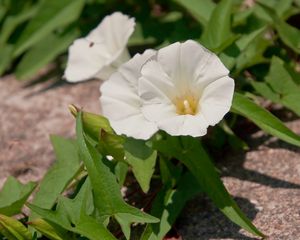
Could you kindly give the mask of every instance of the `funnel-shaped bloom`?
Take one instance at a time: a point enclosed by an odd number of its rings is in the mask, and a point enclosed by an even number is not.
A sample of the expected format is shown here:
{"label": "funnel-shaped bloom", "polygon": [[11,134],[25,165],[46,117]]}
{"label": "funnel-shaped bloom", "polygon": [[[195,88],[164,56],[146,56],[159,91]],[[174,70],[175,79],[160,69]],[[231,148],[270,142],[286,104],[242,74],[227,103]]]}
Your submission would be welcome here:
{"label": "funnel-shaped bloom", "polygon": [[89,33],[87,37],[75,40],[69,49],[69,55],[67,65],[64,76],[68,82],[76,82],[86,80],[92,78],[97,78],[105,80],[114,72],[116,71],[119,66],[130,59],[130,57],[126,46],[129,38],[134,30],[135,23],[134,18],[130,18],[126,15],[119,12],[116,12],[111,15],[105,17],[97,27]]}
{"label": "funnel-shaped bloom", "polygon": [[229,72],[216,55],[212,53],[194,41],[189,40],[183,43],[175,43],[159,50],[156,54],[150,54],[146,52],[142,55],[137,56],[125,64],[120,68],[118,73],[114,74],[108,81],[104,83],[101,89],[102,95],[100,99],[104,115],[109,119],[113,127],[118,134],[124,134],[131,137],[142,139],[149,139],[158,129],[163,130],[172,135],[177,136],[179,135],[202,136],[206,134],[208,126],[212,126],[218,123],[230,109],[234,90],[234,81],[228,75]]}
{"label": "funnel-shaped bloom", "polygon": [[140,98],[138,95],[138,80],[141,76],[141,68],[144,63],[156,54],[156,52],[152,50],[147,50],[141,55],[137,54],[130,60],[119,68],[117,72],[113,74],[110,78],[101,85],[100,90],[102,93],[100,100],[102,107],[103,116],[107,116],[113,129],[119,134],[124,134],[139,139],[149,139],[158,129],[155,124],[147,120],[143,115],[141,107],[142,103]]}

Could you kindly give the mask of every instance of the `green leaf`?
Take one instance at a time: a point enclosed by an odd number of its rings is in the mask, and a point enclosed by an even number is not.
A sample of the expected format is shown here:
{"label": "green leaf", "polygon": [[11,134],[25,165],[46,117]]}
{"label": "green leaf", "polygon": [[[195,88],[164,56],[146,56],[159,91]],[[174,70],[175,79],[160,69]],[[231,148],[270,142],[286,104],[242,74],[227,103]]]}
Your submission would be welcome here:
{"label": "green leaf", "polygon": [[[57,161],[55,163],[47,173],[44,178],[40,183],[39,190],[36,194],[34,199],[32,203],[37,206],[42,207],[46,209],[50,209],[56,201],[58,197],[65,189],[70,182],[74,177],[80,168],[80,161],[79,157],[78,148],[74,140],[67,139],[57,136],[51,136],[51,140],[55,153]],[[33,213],[30,217],[30,221],[38,216]]]}
{"label": "green leaf", "polygon": [[295,51],[295,52],[300,53],[300,30],[290,25],[280,18],[275,10],[267,5],[263,3],[261,6],[264,10],[270,17],[273,20],[275,29],[276,29],[281,40],[288,46]]}
{"label": "green leaf", "polygon": [[177,21],[181,20],[183,16],[183,13],[178,11],[172,11],[170,12],[169,12],[161,18],[159,19],[161,23],[175,23]]}
{"label": "green leaf", "polygon": [[128,167],[127,163],[120,161],[119,160],[116,164],[115,169],[114,171],[120,187],[122,187],[126,179],[127,171],[128,173]]}
{"label": "green leaf", "polygon": [[286,12],[290,9],[293,2],[293,0],[286,0],[282,1],[274,0],[258,0],[259,3],[269,7],[270,8],[274,10],[279,17],[284,17]]}
{"label": "green leaf", "polygon": [[[112,234],[104,227],[103,223],[98,222],[96,219],[88,215],[90,211],[90,207],[88,203],[92,193],[89,180],[86,180],[84,184],[81,188],[79,192],[74,199],[70,199],[63,197],[59,198],[58,204],[55,211],[50,210],[41,208],[37,206],[30,204],[29,208],[35,212],[46,220],[52,222],[50,223],[59,224],[63,228],[69,231],[77,233],[82,235],[86,237],[91,240],[116,240]],[[64,235],[64,239],[66,238]]]}
{"label": "green leaf", "polygon": [[281,20],[279,20],[275,23],[275,27],[279,35],[279,36],[284,43],[296,52],[299,53],[300,53],[300,30],[292,26]]}
{"label": "green leaf", "polygon": [[36,219],[32,221],[28,223],[28,224],[34,228],[46,237],[50,239],[51,240],[66,240],[66,235],[61,233],[54,224],[51,224],[47,222],[42,219]]}
{"label": "green leaf", "polygon": [[3,5],[3,1],[1,2],[0,3],[0,23],[2,23],[2,21],[6,14],[8,10],[4,4]]}
{"label": "green leaf", "polygon": [[134,138],[128,138],[124,144],[126,160],[125,160],[132,168],[133,173],[136,178],[142,189],[145,193],[149,191],[150,186],[150,182],[155,169],[157,155],[156,151],[152,150],[149,146],[147,146],[145,141],[133,139]]}
{"label": "green leaf", "polygon": [[202,1],[196,0],[172,0],[175,2],[181,5],[188,10],[191,15],[200,23],[204,25],[204,26],[207,25],[211,17],[211,16],[216,4],[213,1],[209,0],[200,0]]}
{"label": "green leaf", "polygon": [[255,38],[247,47],[237,58],[236,61],[236,68],[239,72],[240,71],[251,66],[261,63],[263,63],[268,61],[263,55],[267,48],[270,44],[270,41],[265,39],[259,38]]}
{"label": "green leaf", "polygon": [[12,44],[7,44],[1,47],[0,48],[0,57],[1,55],[0,62],[0,76],[9,68],[12,60],[13,46]]}
{"label": "green leaf", "polygon": [[129,240],[130,239],[131,229],[131,223],[127,217],[127,215],[117,214],[116,213],[115,217],[118,222],[119,223],[124,234],[126,238],[127,239]]}
{"label": "green leaf", "polygon": [[223,64],[230,70],[232,70],[236,63],[238,57],[240,53],[240,51],[236,45],[237,44],[233,44],[227,48],[222,52],[218,55]]}
{"label": "green leaf", "polygon": [[32,182],[30,182],[24,185],[11,176],[7,178],[7,179],[0,194],[0,213],[6,215],[10,216],[15,215],[20,213],[23,206],[26,201],[35,188],[36,184]]}
{"label": "green leaf", "polygon": [[31,20],[25,29],[22,33],[19,39],[16,44],[16,48],[13,56],[18,56],[31,47],[36,44],[44,38],[50,33],[54,30],[67,25],[73,22],[77,19],[81,12],[85,2],[84,0],[62,0],[58,1],[43,1],[36,16]]}
{"label": "green leaf", "polygon": [[249,148],[247,144],[237,136],[236,135],[228,125],[225,120],[222,120],[219,124],[220,129],[222,129],[227,136],[228,142],[233,149],[236,150],[248,150]]}
{"label": "green leaf", "polygon": [[300,98],[300,85],[296,84],[291,74],[284,64],[282,60],[277,57],[273,57],[271,63],[271,67],[269,72],[265,79],[265,82],[252,82],[252,84],[257,91],[263,96],[277,103],[279,103],[290,109],[300,116],[300,104],[299,106]]}
{"label": "green leaf", "polygon": [[[66,32],[62,34],[51,33],[44,38],[40,41],[31,49],[27,52],[18,65],[15,74],[18,79],[27,79],[35,75],[38,70],[45,66],[54,59],[60,54],[64,52],[72,42],[80,33],[75,29]],[[51,48],[48,47],[51,46]]]}
{"label": "green leaf", "polygon": [[125,153],[124,152],[124,146],[123,146],[125,139],[124,141],[124,137],[115,134],[109,133],[107,132],[102,129],[100,135],[100,137],[98,143],[98,149],[99,147],[101,153],[103,154],[112,156],[115,160],[119,161],[123,161]]}
{"label": "green leaf", "polygon": [[248,34],[243,34],[236,42],[236,44],[240,51],[242,51],[246,49],[253,41],[259,37],[260,38],[263,33],[264,33],[267,28],[266,25],[255,30]]}
{"label": "green leaf", "polygon": [[11,217],[10,217],[0,214],[0,233],[8,239],[11,240],[32,240],[32,237],[30,232],[29,231],[22,223],[15,219]]}
{"label": "green leaf", "polygon": [[182,173],[182,169],[181,165],[177,166],[175,166],[168,160],[167,160],[161,156],[160,156],[159,160],[160,173],[163,184],[171,184],[171,186],[175,186],[178,181],[180,178]]}
{"label": "green leaf", "polygon": [[166,184],[163,188],[157,195],[155,199],[151,210],[151,214],[156,217],[160,218],[160,222],[153,224],[148,224],[141,239],[142,240],[158,240],[162,239],[169,231],[185,205],[188,200],[192,198],[201,191],[197,181],[193,175],[188,172],[182,176],[176,188],[170,185]]}
{"label": "green leaf", "polygon": [[287,69],[285,68],[283,60],[275,56],[272,58],[270,70],[268,74],[265,79],[266,81],[274,91],[282,95],[283,96],[287,95],[293,92],[298,92],[299,94],[300,89],[298,85],[294,82],[292,77],[289,73]]}
{"label": "green leaf", "polygon": [[293,132],[283,124],[280,120],[265,109],[261,107],[246,97],[236,92],[234,95],[231,111],[235,113],[239,114],[247,118],[255,123],[259,127],[266,132],[272,135],[277,137],[282,140],[300,147],[300,136],[299,136]]}
{"label": "green leaf", "polygon": [[214,50],[218,50],[220,51],[231,44],[234,39],[234,37],[231,31],[231,15],[233,3],[233,0],[222,0],[214,9],[209,20],[209,21],[201,38],[201,40],[208,49]]}
{"label": "green leaf", "polygon": [[[83,161],[87,169],[93,190],[94,194],[94,202],[95,206],[98,211],[99,215],[105,217],[114,216],[118,220],[122,219],[119,223],[124,225],[124,221],[129,222],[156,222],[159,220],[141,211],[140,210],[129,205],[124,201],[121,194],[119,185],[114,174],[110,170],[104,163],[104,159],[84,136],[82,118],[82,114],[80,111],[77,115],[76,126],[76,130],[78,142]],[[125,228],[126,232],[129,229]]]}
{"label": "green leaf", "polygon": [[235,12],[237,11],[234,12],[233,21],[232,19],[233,23],[232,22],[233,27],[235,27],[241,25],[243,25],[247,23],[247,19],[252,15],[254,9],[253,8],[249,8],[247,9],[243,9],[239,11]]}
{"label": "green leaf", "polygon": [[9,15],[5,20],[3,24],[1,29],[0,42],[0,46],[6,43],[14,31],[15,31],[18,26],[31,18],[36,14],[40,4],[35,4],[28,9],[28,8],[23,9],[21,12],[15,15]]}
{"label": "green leaf", "polygon": [[254,10],[253,11],[255,16],[256,16],[260,19],[269,24],[272,24],[273,22],[273,21],[269,14],[268,13],[265,8],[264,8],[259,4],[255,4],[253,7]]}
{"label": "green leaf", "polygon": [[266,82],[252,81],[251,80],[251,84],[258,93],[267,99],[268,99],[274,102],[279,102],[279,95],[275,92],[272,89]]}
{"label": "green leaf", "polygon": [[224,186],[209,157],[198,139],[187,136],[178,138],[169,136],[168,135],[167,140],[162,140],[155,143],[155,147],[164,154],[175,157],[185,164],[197,180],[202,190],[211,198],[214,203],[230,220],[249,232],[255,235],[262,237],[264,236],[251,222],[243,213],[231,197]]}
{"label": "green leaf", "polygon": [[299,102],[300,104],[300,99],[299,90],[300,92],[299,86],[293,90],[298,90],[298,92],[294,91],[282,97],[281,96],[280,103],[283,105],[293,111],[299,116],[300,116],[300,109]]}

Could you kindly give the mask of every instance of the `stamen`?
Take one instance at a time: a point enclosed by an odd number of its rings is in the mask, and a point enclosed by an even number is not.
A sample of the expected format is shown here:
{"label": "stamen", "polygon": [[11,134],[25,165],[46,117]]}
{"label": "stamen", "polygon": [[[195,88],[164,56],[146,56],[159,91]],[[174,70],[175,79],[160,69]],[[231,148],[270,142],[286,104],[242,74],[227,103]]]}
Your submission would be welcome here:
{"label": "stamen", "polygon": [[174,105],[176,106],[176,110],[177,114],[184,115],[193,115],[197,114],[198,110],[198,98],[194,97],[192,94],[188,93],[180,97],[175,98]]}

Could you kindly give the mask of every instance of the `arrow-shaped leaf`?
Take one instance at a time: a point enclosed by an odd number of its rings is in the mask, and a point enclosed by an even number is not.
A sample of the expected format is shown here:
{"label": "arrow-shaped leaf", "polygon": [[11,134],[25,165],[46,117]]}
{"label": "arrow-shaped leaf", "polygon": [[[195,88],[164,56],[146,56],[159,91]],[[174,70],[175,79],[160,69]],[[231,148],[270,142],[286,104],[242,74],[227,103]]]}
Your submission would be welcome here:
{"label": "arrow-shaped leaf", "polygon": [[[32,203],[37,206],[47,209],[51,208],[59,196],[67,186],[76,174],[80,168],[80,162],[77,144],[74,140],[66,139],[56,136],[51,136],[51,140],[55,153],[57,161],[55,163],[47,173],[40,184],[39,190],[36,194],[34,199]],[[31,221],[38,216],[36,214],[31,214],[29,221]]]}
{"label": "arrow-shaped leaf", "polygon": [[[126,219],[131,222],[156,222],[159,220],[141,211],[140,210],[129,205],[123,200],[120,190],[120,187],[115,176],[105,164],[103,159],[101,155],[91,144],[84,136],[82,120],[82,114],[83,113],[79,112],[76,119],[76,130],[78,142],[83,161],[87,169],[93,190],[94,194],[94,204],[98,211],[100,216],[106,217],[113,216],[118,220],[118,218]],[[125,222],[121,220],[120,224]]]}
{"label": "arrow-shaped leaf", "polygon": [[146,145],[145,141],[138,140],[132,139],[126,139],[126,141],[124,145],[125,151],[126,161],[132,168],[133,173],[141,187],[144,192],[148,192],[148,191],[150,187],[150,182],[155,169],[155,166],[157,155],[156,151],[155,151]]}
{"label": "arrow-shaped leaf", "polygon": [[0,193],[0,213],[9,216],[15,215],[20,213],[21,209],[26,201],[27,199],[35,188],[36,184],[32,182],[28,183],[25,185],[22,184],[12,177],[8,177],[8,178],[5,183],[1,192]]}
{"label": "arrow-shaped leaf", "polygon": [[[59,200],[55,211],[41,208],[37,206],[30,204],[29,208],[35,212],[46,220],[52,223],[59,224],[63,228],[69,231],[77,233],[82,235],[92,240],[117,240],[105,227],[105,226],[94,218],[88,215],[90,211],[90,204],[89,200],[92,193],[90,185],[89,180],[86,180],[84,184],[81,188],[79,192],[74,199],[69,199],[62,196]],[[64,239],[68,239],[68,236],[64,236]]]}

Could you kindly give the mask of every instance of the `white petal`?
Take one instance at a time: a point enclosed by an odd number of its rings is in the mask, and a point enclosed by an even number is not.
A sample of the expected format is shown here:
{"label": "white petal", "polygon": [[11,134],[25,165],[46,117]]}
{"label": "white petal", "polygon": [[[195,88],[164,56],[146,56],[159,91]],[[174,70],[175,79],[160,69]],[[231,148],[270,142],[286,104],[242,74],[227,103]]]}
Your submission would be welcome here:
{"label": "white petal", "polygon": [[67,65],[64,76],[68,81],[72,82],[76,82],[88,79],[94,77],[102,68],[111,57],[110,53],[107,50],[106,46],[102,44],[98,44],[90,45],[90,42],[84,38],[74,40],[74,43],[70,46],[68,60]]}
{"label": "white petal", "polygon": [[109,61],[109,62],[105,63],[107,64],[101,68],[100,71],[97,72],[94,77],[103,80],[107,80],[112,74],[118,70],[119,66],[131,59],[127,48],[125,48],[121,54],[115,59],[112,56]]}
{"label": "white petal", "polygon": [[177,42],[161,49],[158,51],[157,60],[159,62],[166,73],[177,88],[181,88],[181,87],[184,83],[183,77],[181,76],[181,72],[180,51],[180,43]]}
{"label": "white petal", "polygon": [[69,49],[69,56],[66,70],[64,76],[69,82],[76,82],[85,80],[96,77],[105,80],[123,63],[130,59],[130,57],[126,48],[126,45],[131,34],[133,33],[135,24],[134,19],[127,16],[119,12],[113,14],[104,18],[102,22],[93,30],[90,33],[87,37],[76,40]]}
{"label": "white petal", "polygon": [[110,121],[110,124],[117,134],[123,134],[129,137],[132,137],[136,139],[141,139],[146,140],[150,138],[154,133],[158,131],[157,126],[153,123],[145,120],[144,116],[141,114],[136,114],[138,115],[133,115],[129,117],[115,121]]}
{"label": "white petal", "polygon": [[148,62],[142,67],[141,72],[142,76],[139,79],[138,85],[138,89],[139,95],[144,105],[155,104],[166,102],[171,104],[172,99],[176,96],[176,87],[173,82],[170,78],[164,71],[159,63],[153,60]]}
{"label": "white petal", "polygon": [[100,79],[104,81],[106,81],[112,74],[116,72],[118,68],[113,66],[112,64],[108,64],[110,65],[105,65],[92,77],[95,78]]}
{"label": "white petal", "polygon": [[204,65],[201,71],[197,72],[196,85],[195,85],[201,92],[208,85],[221,78],[228,76],[229,72],[228,70],[223,64],[218,57],[214,54],[212,54],[210,58],[207,59],[206,63],[203,63]]}
{"label": "white petal", "polygon": [[137,89],[138,81],[138,80],[141,76],[141,69],[144,64],[149,61],[156,56],[156,51],[151,49],[147,49],[143,54],[137,54],[130,60],[127,63],[122,65],[119,69],[119,71],[126,80],[127,81]]}
{"label": "white petal", "polygon": [[131,60],[121,66],[118,71],[111,76],[106,82],[104,82],[100,88],[101,93],[100,102],[103,113],[109,120],[114,130],[119,134],[124,134],[131,137],[142,139],[150,138],[157,130],[156,125],[146,120],[141,111],[141,101],[138,95],[137,85],[141,67],[147,60],[156,54],[156,52],[148,49],[143,55],[137,54]]}
{"label": "white petal", "polygon": [[173,136],[183,136],[187,135],[195,137],[203,136],[207,133],[207,129],[208,125],[206,121],[202,115],[178,115],[171,118],[168,118],[160,122],[158,122],[158,125],[159,129],[166,131],[168,133]]}
{"label": "white petal", "polygon": [[133,115],[140,113],[140,99],[136,93],[136,89],[132,86],[128,84],[128,83],[119,72],[112,74],[109,80],[103,83],[100,89],[102,94],[100,100],[102,107],[103,114],[110,120],[119,120],[127,117]]}
{"label": "white petal", "polygon": [[205,135],[207,131],[208,124],[206,120],[202,114],[198,114],[194,116],[192,115],[178,115],[175,108],[173,104],[163,103],[156,103],[158,104],[143,105],[142,110],[144,115],[148,120],[156,123],[159,129],[163,130],[173,136],[188,135],[196,137]]}
{"label": "white petal", "polygon": [[142,111],[145,118],[152,122],[155,122],[157,125],[160,121],[164,121],[165,119],[172,118],[176,116],[181,116],[176,113],[176,111],[175,107],[173,104],[165,103],[158,103],[156,104],[143,105],[142,107]]}
{"label": "white petal", "polygon": [[178,89],[183,93],[192,89],[195,91],[201,91],[205,86],[211,82],[216,80],[221,77],[228,75],[228,71],[224,65],[221,62],[217,56],[196,42],[191,40],[189,40],[181,44],[175,43],[170,45],[164,48],[159,50],[157,59],[162,66],[166,72],[175,83]]}
{"label": "white petal", "polygon": [[204,90],[203,94],[200,100],[200,110],[209,124],[213,126],[219,122],[230,109],[232,101],[234,90],[234,80],[229,77],[224,77],[217,80],[208,85]]}
{"label": "white petal", "polygon": [[108,48],[110,53],[113,55],[117,54],[121,50],[123,50],[126,46],[129,38],[133,32],[135,26],[135,22],[134,18],[130,18],[126,15],[119,12],[114,13],[105,17],[102,21],[87,37],[90,41],[96,42],[94,43],[100,42],[105,44]]}

